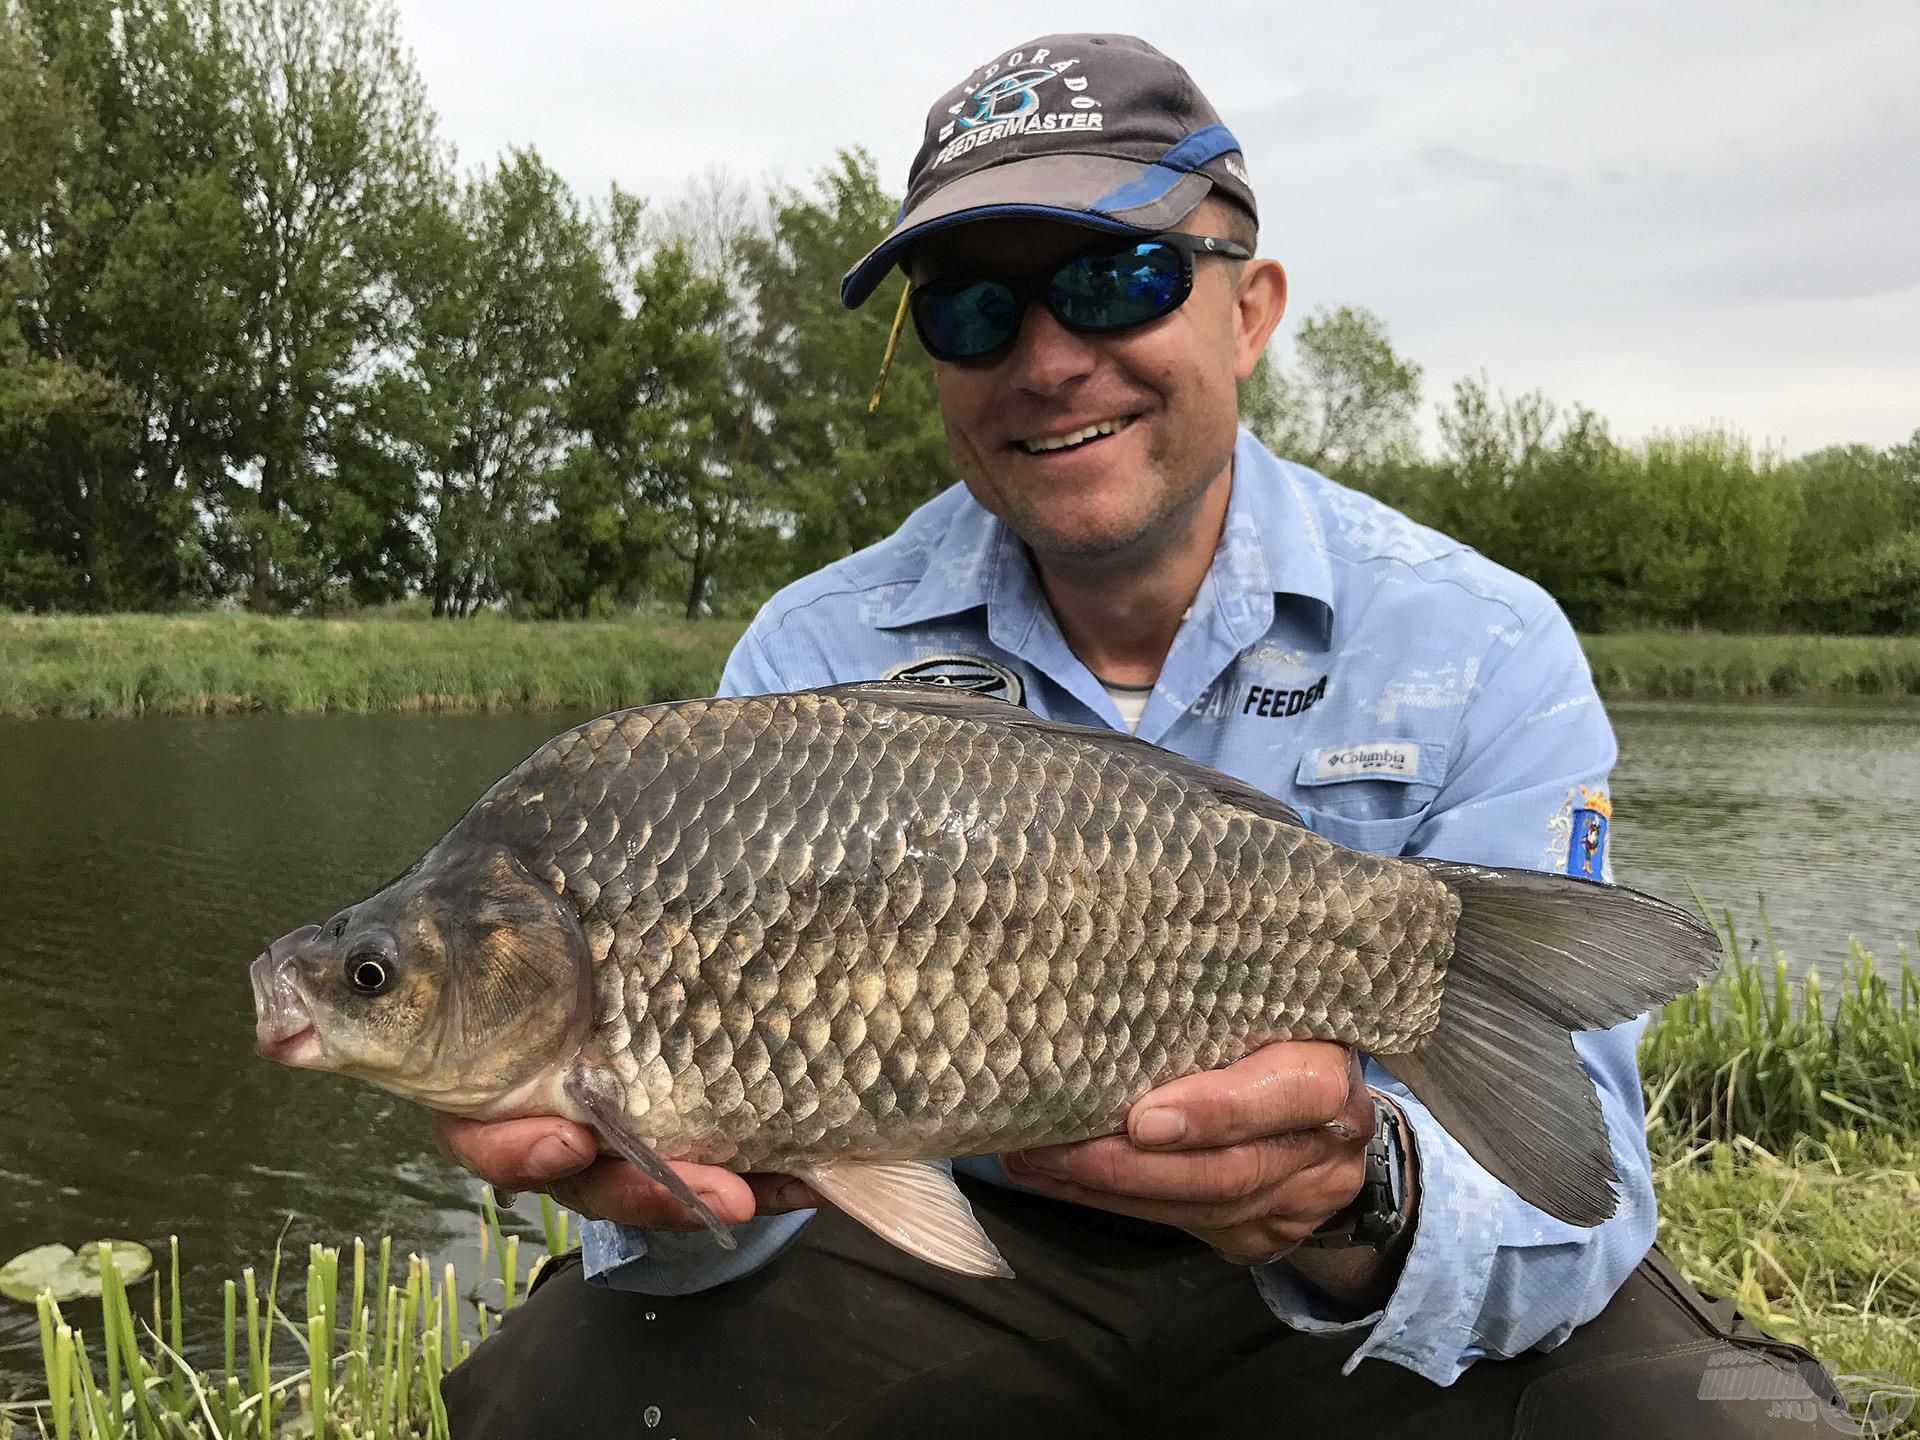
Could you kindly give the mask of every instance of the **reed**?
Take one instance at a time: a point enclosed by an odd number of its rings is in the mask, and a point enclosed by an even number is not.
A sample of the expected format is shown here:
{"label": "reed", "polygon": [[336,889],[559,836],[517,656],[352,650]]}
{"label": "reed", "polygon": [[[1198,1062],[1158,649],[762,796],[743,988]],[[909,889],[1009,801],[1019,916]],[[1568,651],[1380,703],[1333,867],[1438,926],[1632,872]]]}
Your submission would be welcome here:
{"label": "reed", "polygon": [[741,625],[731,621],[516,622],[490,614],[458,621],[390,619],[316,620],[229,614],[185,616],[120,615],[96,617],[0,615],[0,717],[105,717],[156,713],[429,711],[568,708],[602,711],[712,692]]}
{"label": "reed", "polygon": [[[393,1271],[391,1239],[382,1239],[374,1262],[359,1238],[344,1250],[315,1244],[309,1248],[301,1314],[282,1309],[274,1280],[260,1291],[251,1267],[242,1273],[242,1289],[229,1280],[224,1287],[224,1333],[214,1351],[225,1359],[218,1372],[191,1363],[182,1331],[178,1242],[170,1243],[167,1275],[156,1279],[152,1317],[139,1316],[114,1266],[103,1256],[102,1333],[98,1338],[105,1379],[86,1335],[70,1323],[50,1294],[37,1301],[45,1396],[0,1406],[0,1440],[32,1434],[67,1440],[172,1440],[448,1440],[441,1382],[525,1295],[546,1255],[536,1256],[527,1274],[520,1273],[520,1235],[504,1233],[489,1190],[482,1198],[481,1254],[500,1257],[499,1275],[464,1290],[449,1263],[437,1275],[425,1257],[410,1255],[400,1276]],[[567,1217],[542,1196],[542,1228],[552,1255],[571,1243]],[[294,1358],[275,1366],[272,1355],[275,1333],[293,1341]],[[276,1246],[271,1273],[277,1278],[282,1258]]]}
{"label": "reed", "polygon": [[1679,631],[1639,631],[1586,635],[1581,640],[1600,692],[1610,698],[1689,698],[1708,699],[1827,695],[1920,696],[1920,636],[1732,635]]}
{"label": "reed", "polygon": [[[632,704],[711,693],[741,625],[737,621],[638,616],[608,621],[519,622],[489,613],[455,622],[405,618],[313,619],[202,612],[184,615],[38,616],[0,614],[0,716],[119,716],[166,713],[573,709],[604,711]],[[1599,688],[1609,697],[1716,698],[1810,695],[1920,696],[1920,636],[1735,636],[1685,632],[1622,632],[1583,639]]]}
{"label": "reed", "polygon": [[1843,962],[1835,995],[1825,995],[1814,969],[1797,979],[1765,928],[1765,951],[1756,957],[1745,954],[1730,911],[1714,922],[1727,957],[1710,981],[1671,1002],[1653,1019],[1641,1043],[1641,1069],[1650,1093],[1649,1124],[1696,1142],[1747,1142],[1784,1154],[1804,1137],[1822,1138],[1832,1131],[1855,1131],[1920,1149],[1920,976],[1905,945],[1893,966],[1882,965],[1855,940]]}

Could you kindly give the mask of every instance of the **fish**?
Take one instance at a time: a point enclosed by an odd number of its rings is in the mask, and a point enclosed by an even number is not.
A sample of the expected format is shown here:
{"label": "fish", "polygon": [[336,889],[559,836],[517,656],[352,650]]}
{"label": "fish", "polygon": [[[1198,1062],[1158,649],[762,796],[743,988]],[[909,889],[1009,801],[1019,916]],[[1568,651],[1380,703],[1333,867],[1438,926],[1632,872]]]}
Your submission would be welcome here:
{"label": "fish", "polygon": [[1717,935],[1688,911],[1636,891],[1564,875],[1353,851],[1314,833],[1295,810],[1249,783],[1125,734],[1044,719],[1019,706],[947,686],[874,681],[791,693],[678,701],[609,713],[554,737],[491,787],[414,866],[370,897],[276,940],[251,965],[258,1053],[280,1063],[353,1075],[440,1111],[489,1120],[548,1113],[576,1120],[674,1194],[730,1249],[734,1238],[667,1162],[792,1175],[902,1249],[963,1275],[1011,1274],[941,1161],[1121,1133],[1132,1102],[1167,1079],[1232,1064],[1272,1040],[1335,1040],[1377,1058],[1490,1174],[1543,1212],[1576,1227],[1601,1224],[1617,1208],[1617,1178],[1595,1090],[1570,1035],[1627,1021],[1699,982],[1722,958]]}

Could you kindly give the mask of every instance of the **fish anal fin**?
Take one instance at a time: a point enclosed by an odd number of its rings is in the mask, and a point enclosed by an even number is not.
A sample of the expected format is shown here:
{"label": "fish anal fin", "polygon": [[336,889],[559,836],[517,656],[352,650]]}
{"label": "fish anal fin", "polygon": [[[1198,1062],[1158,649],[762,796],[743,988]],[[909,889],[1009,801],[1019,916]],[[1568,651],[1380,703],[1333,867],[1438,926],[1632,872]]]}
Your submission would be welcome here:
{"label": "fish anal fin", "polygon": [[932,1264],[963,1275],[1008,1278],[1014,1273],[987,1235],[949,1173],[936,1164],[919,1160],[877,1161],[842,1160],[822,1163],[792,1171],[829,1201],[891,1244]]}
{"label": "fish anal fin", "polygon": [[564,1083],[565,1092],[591,1116],[594,1128],[610,1147],[666,1189],[704,1223],[722,1249],[731,1251],[737,1247],[733,1235],[684,1180],[628,1127],[618,1096],[618,1082],[600,1072],[578,1067],[569,1073]]}

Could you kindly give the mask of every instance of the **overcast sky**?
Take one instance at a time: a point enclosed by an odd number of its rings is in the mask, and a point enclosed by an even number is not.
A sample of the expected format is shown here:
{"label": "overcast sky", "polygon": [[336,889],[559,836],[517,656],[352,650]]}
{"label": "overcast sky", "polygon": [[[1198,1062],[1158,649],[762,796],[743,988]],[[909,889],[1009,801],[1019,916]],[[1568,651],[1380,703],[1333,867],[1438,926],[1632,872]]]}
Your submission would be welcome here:
{"label": "overcast sky", "polygon": [[841,146],[866,145],[899,191],[931,101],[995,54],[1043,33],[1100,29],[1141,35],[1186,65],[1241,141],[1262,210],[1262,248],[1289,267],[1293,321],[1321,305],[1362,304],[1384,317],[1398,350],[1424,366],[1428,414],[1458,376],[1484,369],[1496,387],[1590,404],[1625,433],[1719,421],[1792,453],[1845,440],[1890,445],[1920,426],[1920,0],[1825,5],[1691,0],[1468,4],[1048,3],[920,11],[910,4],[668,3],[659,0],[398,0],[404,31],[463,168],[489,161],[509,144],[531,144],[582,192],[600,194],[610,182],[665,197],[709,167],[802,183]]}

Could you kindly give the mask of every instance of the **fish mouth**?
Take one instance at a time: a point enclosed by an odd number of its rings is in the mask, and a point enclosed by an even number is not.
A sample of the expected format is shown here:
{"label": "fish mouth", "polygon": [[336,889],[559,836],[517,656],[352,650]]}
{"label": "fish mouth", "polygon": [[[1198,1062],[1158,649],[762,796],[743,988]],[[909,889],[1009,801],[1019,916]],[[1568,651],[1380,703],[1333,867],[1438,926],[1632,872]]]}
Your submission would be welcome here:
{"label": "fish mouth", "polygon": [[313,1064],[321,1051],[310,1013],[295,981],[295,962],[306,943],[319,934],[319,927],[310,925],[278,939],[251,964],[250,973],[256,1016],[256,1050],[259,1057],[298,1067]]}

